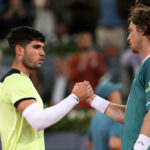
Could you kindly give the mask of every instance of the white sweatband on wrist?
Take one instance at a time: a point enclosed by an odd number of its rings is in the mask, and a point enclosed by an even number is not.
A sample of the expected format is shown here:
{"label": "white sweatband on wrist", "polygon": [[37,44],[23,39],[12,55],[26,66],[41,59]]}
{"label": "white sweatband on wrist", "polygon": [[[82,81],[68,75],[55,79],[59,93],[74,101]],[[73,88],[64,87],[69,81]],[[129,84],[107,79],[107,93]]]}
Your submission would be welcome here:
{"label": "white sweatband on wrist", "polygon": [[100,112],[104,114],[106,110],[106,109],[110,103],[110,102],[98,96],[96,96],[93,101],[92,100],[91,106]]}
{"label": "white sweatband on wrist", "polygon": [[150,145],[150,137],[148,137],[142,134],[140,134],[134,146],[134,150],[148,150],[148,149]]}
{"label": "white sweatband on wrist", "polygon": [[73,94],[72,94],[66,98],[59,103],[51,107],[44,109],[40,109],[40,107],[38,103],[37,102],[32,104],[25,109],[22,114],[24,114],[23,115],[31,126],[36,130],[38,130],[38,131],[46,128],[52,125],[57,122],[65,116],[78,102],[78,98]]}

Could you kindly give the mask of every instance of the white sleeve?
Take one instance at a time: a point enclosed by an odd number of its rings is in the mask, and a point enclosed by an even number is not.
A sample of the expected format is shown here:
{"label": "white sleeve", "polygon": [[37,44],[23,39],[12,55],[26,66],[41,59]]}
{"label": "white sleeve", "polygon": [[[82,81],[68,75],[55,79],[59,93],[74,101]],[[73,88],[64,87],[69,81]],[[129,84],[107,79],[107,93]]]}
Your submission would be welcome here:
{"label": "white sleeve", "polygon": [[77,97],[73,94],[70,95],[59,103],[53,106],[42,110],[41,108],[40,110],[39,104],[37,102],[32,104],[25,109],[22,114],[24,114],[23,115],[31,126],[36,130],[38,130],[38,131],[46,128],[52,125],[57,122],[65,116],[75,105],[79,102]]}

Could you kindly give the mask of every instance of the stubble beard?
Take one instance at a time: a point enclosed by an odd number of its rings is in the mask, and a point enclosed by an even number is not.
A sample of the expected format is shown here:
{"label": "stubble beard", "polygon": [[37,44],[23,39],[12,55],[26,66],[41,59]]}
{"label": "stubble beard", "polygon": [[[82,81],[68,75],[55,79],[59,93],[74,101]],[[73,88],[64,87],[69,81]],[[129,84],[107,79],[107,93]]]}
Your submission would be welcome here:
{"label": "stubble beard", "polygon": [[130,45],[130,47],[132,51],[132,53],[137,54],[138,54],[138,49],[136,48],[132,48]]}
{"label": "stubble beard", "polygon": [[40,68],[40,66],[32,65],[29,64],[27,60],[23,59],[22,62],[22,63],[25,67],[26,68],[32,70],[39,70]]}
{"label": "stubble beard", "polygon": [[138,51],[134,49],[131,51],[135,54],[138,54]]}

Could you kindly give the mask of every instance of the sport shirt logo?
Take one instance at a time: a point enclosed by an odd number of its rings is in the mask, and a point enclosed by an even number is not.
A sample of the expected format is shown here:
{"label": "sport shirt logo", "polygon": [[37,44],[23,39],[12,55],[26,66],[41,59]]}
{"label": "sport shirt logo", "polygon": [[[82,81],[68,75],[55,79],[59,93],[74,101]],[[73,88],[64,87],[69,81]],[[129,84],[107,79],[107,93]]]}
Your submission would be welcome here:
{"label": "sport shirt logo", "polygon": [[148,87],[145,91],[146,93],[150,91],[150,82],[148,82]]}

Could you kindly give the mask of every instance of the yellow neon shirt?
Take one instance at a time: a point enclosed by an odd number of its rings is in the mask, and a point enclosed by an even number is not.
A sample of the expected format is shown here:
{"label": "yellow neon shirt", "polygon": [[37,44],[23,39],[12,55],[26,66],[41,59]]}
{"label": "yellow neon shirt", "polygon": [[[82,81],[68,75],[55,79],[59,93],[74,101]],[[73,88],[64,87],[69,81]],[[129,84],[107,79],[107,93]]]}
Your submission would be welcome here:
{"label": "yellow neon shirt", "polygon": [[13,69],[9,71],[9,72],[4,79],[5,80],[1,80],[0,87],[0,133],[2,145],[2,149],[5,150],[45,150],[44,139],[44,131],[37,131],[30,126],[30,125],[22,115],[16,108],[15,106],[19,101],[32,99],[36,99],[42,110],[43,108],[43,103],[38,93],[34,87],[31,81],[27,76],[15,69]]}

